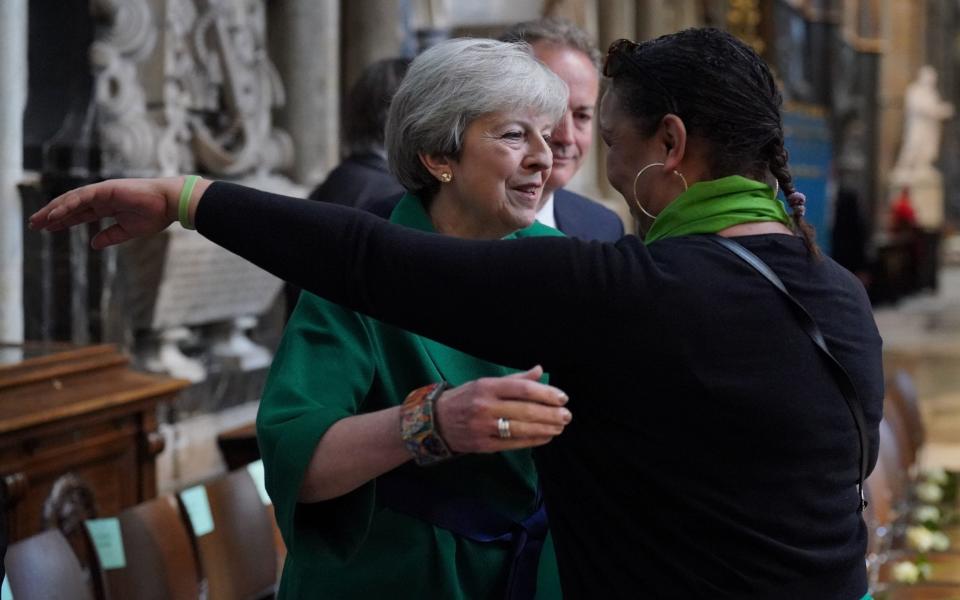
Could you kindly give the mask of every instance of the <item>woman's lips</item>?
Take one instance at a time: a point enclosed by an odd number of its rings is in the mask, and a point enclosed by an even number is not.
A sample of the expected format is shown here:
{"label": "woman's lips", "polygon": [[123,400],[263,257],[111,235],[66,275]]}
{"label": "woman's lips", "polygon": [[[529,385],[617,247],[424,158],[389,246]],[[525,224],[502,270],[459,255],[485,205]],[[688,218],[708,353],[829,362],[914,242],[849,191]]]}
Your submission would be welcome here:
{"label": "woman's lips", "polygon": [[516,186],[512,188],[514,190],[524,196],[530,199],[536,200],[539,196],[542,185],[536,184],[528,184],[526,185]]}

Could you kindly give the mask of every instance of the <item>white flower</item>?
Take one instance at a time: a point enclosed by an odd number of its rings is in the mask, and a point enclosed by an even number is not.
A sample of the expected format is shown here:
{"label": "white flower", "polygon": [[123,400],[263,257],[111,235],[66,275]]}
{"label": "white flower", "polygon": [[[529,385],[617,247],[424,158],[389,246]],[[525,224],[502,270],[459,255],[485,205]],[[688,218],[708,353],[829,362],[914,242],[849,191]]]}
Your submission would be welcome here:
{"label": "white flower", "polygon": [[934,537],[933,532],[922,526],[911,526],[906,531],[906,539],[909,547],[920,552],[926,552],[931,549]]}
{"label": "white flower", "polygon": [[940,521],[941,517],[941,513],[938,507],[930,505],[920,505],[913,510],[913,520],[918,523],[936,523]]}
{"label": "white flower", "polygon": [[916,583],[920,575],[919,568],[914,563],[907,561],[902,561],[895,564],[892,570],[892,574],[895,581],[903,583]]}
{"label": "white flower", "polygon": [[936,531],[932,533],[931,549],[938,552],[942,552],[948,550],[950,546],[950,539],[946,534],[941,531]]}
{"label": "white flower", "polygon": [[940,486],[934,483],[925,482],[917,485],[915,489],[916,495],[923,502],[931,504],[941,502],[943,495],[943,491]]}
{"label": "white flower", "polygon": [[932,468],[924,471],[922,478],[926,481],[940,485],[945,485],[948,481],[948,475],[946,470],[940,466],[936,468]]}
{"label": "white flower", "polygon": [[918,571],[919,579],[925,581],[932,579],[932,567],[931,563],[927,562],[922,562],[917,565]]}

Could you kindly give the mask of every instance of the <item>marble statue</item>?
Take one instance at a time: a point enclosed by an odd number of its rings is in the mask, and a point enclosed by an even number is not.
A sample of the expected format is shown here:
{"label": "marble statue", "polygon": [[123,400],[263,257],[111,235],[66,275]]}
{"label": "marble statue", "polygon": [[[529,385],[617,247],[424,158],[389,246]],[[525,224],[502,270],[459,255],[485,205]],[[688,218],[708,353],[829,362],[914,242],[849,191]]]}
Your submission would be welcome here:
{"label": "marble statue", "polygon": [[925,66],[920,69],[918,76],[906,89],[904,99],[904,124],[903,141],[894,167],[889,177],[888,198],[892,206],[897,198],[908,198],[919,226],[930,231],[939,230],[944,224],[944,188],[943,177],[934,165],[939,153],[943,121],[953,116],[954,108],[952,104],[943,100],[937,89],[937,73],[931,66]]}
{"label": "marble statue", "polygon": [[904,111],[905,117],[903,141],[894,170],[902,175],[926,173],[933,169],[939,152],[943,121],[953,116],[954,109],[952,104],[942,100],[937,89],[937,73],[931,66],[925,66],[920,69],[917,79],[908,86],[905,95]]}

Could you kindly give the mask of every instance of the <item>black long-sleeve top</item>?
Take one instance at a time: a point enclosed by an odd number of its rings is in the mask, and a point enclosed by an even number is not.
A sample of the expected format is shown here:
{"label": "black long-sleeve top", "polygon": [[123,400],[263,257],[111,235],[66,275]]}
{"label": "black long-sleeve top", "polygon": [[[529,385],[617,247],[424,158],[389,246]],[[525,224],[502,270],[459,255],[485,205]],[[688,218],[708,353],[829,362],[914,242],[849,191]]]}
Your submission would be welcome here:
{"label": "black long-sleeve top", "polygon": [[[412,231],[355,210],[272,195],[219,182],[208,188],[197,210],[196,225],[203,235],[279,276],[342,305],[492,361],[521,368],[540,363],[551,373],[551,382],[568,392],[574,419],[561,436],[536,453],[566,598],[779,598],[858,599],[866,592],[866,528],[857,510],[858,439],[854,422],[834,379],[789,306],[772,285],[734,255],[699,235],[667,239],[645,246],[631,235],[614,244],[553,238],[487,242],[462,240]],[[762,234],[737,239],[768,263],[819,324],[831,349],[850,374],[864,407],[874,465],[882,403],[881,342],[866,295],[856,278],[829,259],[812,260],[798,237]]]}

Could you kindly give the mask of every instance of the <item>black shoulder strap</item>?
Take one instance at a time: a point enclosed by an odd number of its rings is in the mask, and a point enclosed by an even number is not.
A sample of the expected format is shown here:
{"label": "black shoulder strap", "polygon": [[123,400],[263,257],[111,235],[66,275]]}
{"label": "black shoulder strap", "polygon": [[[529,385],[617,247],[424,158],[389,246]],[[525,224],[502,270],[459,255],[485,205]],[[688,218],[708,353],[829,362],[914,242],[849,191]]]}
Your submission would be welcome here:
{"label": "black shoulder strap", "polygon": [[840,362],[832,355],[818,326],[810,314],[796,298],[792,296],[780,279],[768,265],[753,253],[735,241],[721,236],[710,236],[714,241],[742,259],[774,285],[790,303],[798,317],[800,324],[824,357],[838,384],[855,422],[859,437],[860,451],[858,486],[859,498],[858,513],[867,506],[863,491],[863,483],[868,473],[869,443],[862,406],[851,378]]}

